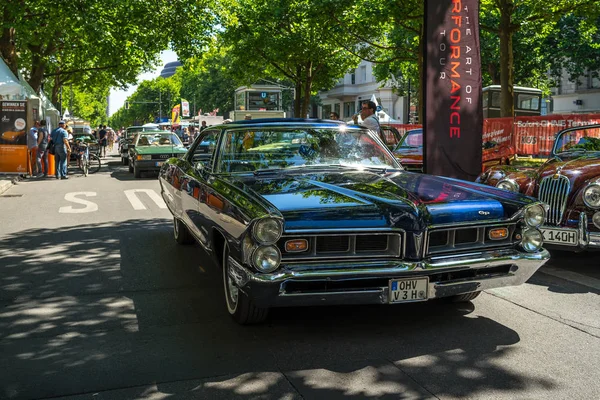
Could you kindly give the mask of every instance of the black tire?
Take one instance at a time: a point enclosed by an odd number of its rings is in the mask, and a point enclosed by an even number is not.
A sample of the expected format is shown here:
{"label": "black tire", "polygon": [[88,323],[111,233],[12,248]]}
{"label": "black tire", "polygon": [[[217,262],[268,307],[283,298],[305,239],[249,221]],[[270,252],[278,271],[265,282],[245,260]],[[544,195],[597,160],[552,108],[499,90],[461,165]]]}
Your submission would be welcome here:
{"label": "black tire", "polygon": [[177,243],[183,245],[189,245],[194,243],[195,241],[194,237],[191,234],[188,229],[182,221],[177,218],[174,218],[173,223],[173,231],[174,237]]}
{"label": "black tire", "polygon": [[481,291],[477,291],[475,292],[467,293],[450,297],[450,300],[455,303],[467,302],[471,301],[480,295]]}
{"label": "black tire", "polygon": [[95,154],[94,153],[90,153],[89,158],[89,174],[93,174],[99,171],[101,167],[101,161],[99,157]]}
{"label": "black tire", "polygon": [[269,309],[256,307],[251,299],[242,291],[237,288],[230,277],[228,273],[230,267],[228,262],[229,256],[229,249],[227,244],[225,244],[223,254],[223,260],[222,264],[224,291],[226,306],[229,313],[236,322],[242,325],[255,324],[263,322],[267,318]]}
{"label": "black tire", "polygon": [[134,177],[137,178],[141,178],[141,171],[134,163],[133,167]]}
{"label": "black tire", "polygon": [[128,159],[125,157],[121,157],[122,166],[123,165],[128,165]]}
{"label": "black tire", "polygon": [[134,171],[133,166],[131,162],[129,162],[128,165],[128,169],[131,174]]}

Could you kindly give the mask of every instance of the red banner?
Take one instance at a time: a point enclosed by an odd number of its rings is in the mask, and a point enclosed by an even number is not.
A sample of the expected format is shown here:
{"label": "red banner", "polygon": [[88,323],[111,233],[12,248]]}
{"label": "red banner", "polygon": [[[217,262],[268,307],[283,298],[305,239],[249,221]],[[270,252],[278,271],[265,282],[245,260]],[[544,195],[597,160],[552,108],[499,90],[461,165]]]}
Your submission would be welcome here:
{"label": "red banner", "polygon": [[425,111],[424,120],[424,171],[429,174],[442,175],[468,180],[473,180],[480,174],[482,161],[482,150],[481,145],[483,126],[481,70],[479,39],[479,0],[425,0],[425,30],[424,61],[425,73],[424,96]]}

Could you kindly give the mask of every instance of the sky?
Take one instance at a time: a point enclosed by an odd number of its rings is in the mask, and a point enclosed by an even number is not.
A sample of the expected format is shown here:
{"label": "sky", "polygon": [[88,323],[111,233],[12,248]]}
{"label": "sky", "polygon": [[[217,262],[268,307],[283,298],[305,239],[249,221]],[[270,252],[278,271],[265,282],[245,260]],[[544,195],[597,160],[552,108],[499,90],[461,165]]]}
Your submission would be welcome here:
{"label": "sky", "polygon": [[[111,115],[115,113],[118,109],[122,107],[127,97],[134,93],[138,86],[137,84],[130,86],[127,90],[111,89],[110,94],[109,114]],[[160,57],[162,62],[154,71],[145,73],[138,76],[138,83],[139,83],[145,80],[150,80],[159,76],[165,64],[169,62],[177,61],[177,54],[169,49],[161,53]]]}

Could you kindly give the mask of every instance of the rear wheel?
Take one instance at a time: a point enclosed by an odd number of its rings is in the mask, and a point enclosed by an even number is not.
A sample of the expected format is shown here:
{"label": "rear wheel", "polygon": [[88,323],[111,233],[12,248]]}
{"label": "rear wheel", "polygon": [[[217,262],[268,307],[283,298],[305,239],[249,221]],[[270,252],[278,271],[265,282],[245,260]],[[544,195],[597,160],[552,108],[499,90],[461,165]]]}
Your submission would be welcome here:
{"label": "rear wheel", "polygon": [[481,291],[477,291],[475,292],[467,293],[459,295],[456,295],[449,298],[451,301],[456,303],[467,302],[471,301],[480,295]]}
{"label": "rear wheel", "polygon": [[173,225],[173,231],[174,237],[177,242],[182,245],[186,245],[193,244],[195,241],[194,237],[191,234],[188,229],[182,221],[177,218],[174,218]]}
{"label": "rear wheel", "polygon": [[96,154],[92,153],[89,154],[88,165],[88,170],[90,174],[93,174],[99,171],[101,167],[101,163],[100,159]]}
{"label": "rear wheel", "polygon": [[228,311],[235,321],[241,325],[254,324],[262,322],[268,317],[268,308],[260,308],[254,305],[254,302],[242,291],[238,288],[232,276],[233,272],[229,260],[229,247],[225,243],[223,254],[223,260],[222,264],[224,288],[226,304]]}

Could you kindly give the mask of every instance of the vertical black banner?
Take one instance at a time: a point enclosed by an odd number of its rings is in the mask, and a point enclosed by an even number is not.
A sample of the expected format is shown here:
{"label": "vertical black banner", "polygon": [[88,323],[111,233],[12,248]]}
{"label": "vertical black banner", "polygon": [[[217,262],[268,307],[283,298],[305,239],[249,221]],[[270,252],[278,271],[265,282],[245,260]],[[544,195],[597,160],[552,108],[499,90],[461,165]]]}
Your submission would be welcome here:
{"label": "vertical black banner", "polygon": [[482,165],[482,139],[483,121],[481,99],[481,69],[479,39],[479,0],[426,0],[425,4],[424,89],[424,169],[426,173],[468,180],[474,180],[481,171]]}

